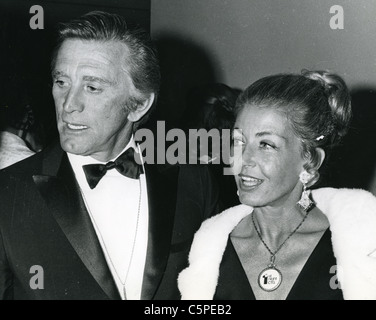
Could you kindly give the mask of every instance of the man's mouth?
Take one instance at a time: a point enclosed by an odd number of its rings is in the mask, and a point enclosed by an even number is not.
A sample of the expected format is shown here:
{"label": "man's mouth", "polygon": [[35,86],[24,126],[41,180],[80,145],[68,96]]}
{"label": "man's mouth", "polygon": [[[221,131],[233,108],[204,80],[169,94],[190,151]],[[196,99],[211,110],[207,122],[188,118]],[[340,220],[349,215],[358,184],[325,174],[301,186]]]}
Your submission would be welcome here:
{"label": "man's mouth", "polygon": [[88,128],[87,126],[79,124],[67,123],[67,127],[72,130],[83,130]]}

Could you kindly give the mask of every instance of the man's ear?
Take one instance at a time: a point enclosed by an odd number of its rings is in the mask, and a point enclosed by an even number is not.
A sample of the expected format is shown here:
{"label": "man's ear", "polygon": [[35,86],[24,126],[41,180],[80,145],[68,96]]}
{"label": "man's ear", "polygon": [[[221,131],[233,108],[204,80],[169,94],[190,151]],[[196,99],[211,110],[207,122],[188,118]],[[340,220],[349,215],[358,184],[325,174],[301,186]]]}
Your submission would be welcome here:
{"label": "man's ear", "polygon": [[136,122],[140,120],[150,109],[153,103],[155,98],[155,94],[153,93],[151,93],[147,99],[145,99],[142,103],[137,106],[137,109],[134,110],[129,112],[128,117],[127,117],[129,121],[134,122]]}

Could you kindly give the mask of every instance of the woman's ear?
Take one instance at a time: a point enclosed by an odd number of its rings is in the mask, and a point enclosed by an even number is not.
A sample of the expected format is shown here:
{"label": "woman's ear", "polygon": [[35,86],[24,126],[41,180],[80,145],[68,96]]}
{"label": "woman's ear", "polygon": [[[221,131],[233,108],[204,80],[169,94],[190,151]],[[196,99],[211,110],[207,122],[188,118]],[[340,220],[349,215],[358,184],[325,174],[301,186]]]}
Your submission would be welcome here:
{"label": "woman's ear", "polygon": [[318,157],[316,163],[317,161],[315,168],[316,170],[320,170],[319,169],[322,165],[325,159],[326,153],[325,155],[325,151],[321,148],[318,147],[316,148],[315,149],[317,156]]}
{"label": "woman's ear", "polygon": [[153,93],[151,93],[148,98],[144,100],[142,104],[138,105],[136,109],[132,111],[129,112],[128,116],[128,120],[132,122],[136,122],[140,120],[150,109],[153,103],[155,98],[155,94]]}
{"label": "woman's ear", "polygon": [[312,176],[310,180],[310,181],[307,182],[307,186],[308,188],[314,185],[319,179],[320,175],[318,171],[319,169],[322,165],[325,159],[325,151],[321,148],[315,148],[315,154],[311,156],[311,158],[309,162],[304,165],[304,169]]}

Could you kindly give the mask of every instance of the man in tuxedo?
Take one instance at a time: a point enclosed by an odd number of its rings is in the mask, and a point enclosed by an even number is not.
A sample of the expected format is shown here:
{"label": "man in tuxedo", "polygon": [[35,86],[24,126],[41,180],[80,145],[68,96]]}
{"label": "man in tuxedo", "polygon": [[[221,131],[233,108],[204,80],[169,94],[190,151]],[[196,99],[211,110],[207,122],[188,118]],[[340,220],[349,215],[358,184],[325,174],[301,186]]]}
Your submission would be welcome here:
{"label": "man in tuxedo", "polygon": [[179,299],[176,276],[187,264],[187,257],[193,236],[203,220],[217,212],[217,194],[205,166],[143,164],[141,150],[134,140],[134,131],[150,112],[158,93],[160,78],[158,63],[150,41],[143,31],[128,28],[122,17],[102,12],[93,12],[64,25],[59,32],[59,40],[52,62],[53,91],[60,142],[29,158],[0,171],[0,299]]}

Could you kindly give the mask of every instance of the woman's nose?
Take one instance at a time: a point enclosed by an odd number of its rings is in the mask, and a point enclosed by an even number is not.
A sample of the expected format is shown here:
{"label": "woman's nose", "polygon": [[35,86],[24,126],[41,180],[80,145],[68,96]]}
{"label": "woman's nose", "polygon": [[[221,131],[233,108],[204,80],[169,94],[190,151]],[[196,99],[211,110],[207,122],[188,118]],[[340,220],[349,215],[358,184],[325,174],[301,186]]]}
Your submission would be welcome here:
{"label": "woman's nose", "polygon": [[253,167],[256,165],[255,157],[254,152],[250,149],[252,148],[246,148],[243,153],[242,156],[242,166]]}

